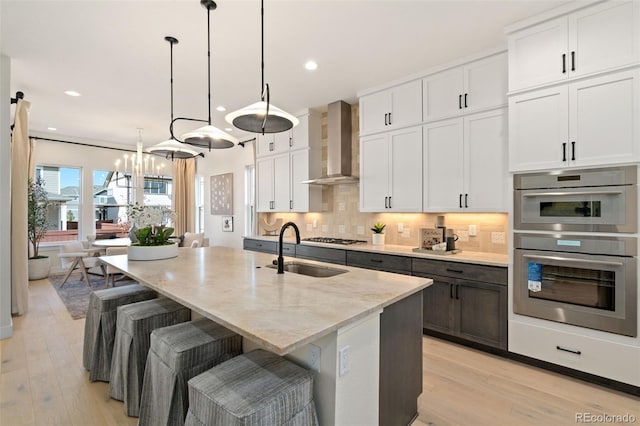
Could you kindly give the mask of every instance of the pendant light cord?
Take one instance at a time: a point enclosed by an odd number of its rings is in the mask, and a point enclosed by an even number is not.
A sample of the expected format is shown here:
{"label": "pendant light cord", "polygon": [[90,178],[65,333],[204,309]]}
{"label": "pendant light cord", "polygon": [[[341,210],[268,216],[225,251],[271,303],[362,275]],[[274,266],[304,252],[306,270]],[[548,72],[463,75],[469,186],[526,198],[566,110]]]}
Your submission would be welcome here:
{"label": "pendant light cord", "polygon": [[211,111],[211,62],[210,43],[211,45],[210,38],[210,12],[211,8],[207,5],[207,46],[208,68],[208,124],[210,125],[212,124]]}
{"label": "pendant light cord", "polygon": [[269,85],[265,84],[264,73],[264,0],[261,0],[261,67],[262,89],[261,100],[264,101],[266,96],[266,110],[263,121],[261,126],[262,134],[263,135],[265,134],[265,130],[269,113],[270,96],[269,89]]}

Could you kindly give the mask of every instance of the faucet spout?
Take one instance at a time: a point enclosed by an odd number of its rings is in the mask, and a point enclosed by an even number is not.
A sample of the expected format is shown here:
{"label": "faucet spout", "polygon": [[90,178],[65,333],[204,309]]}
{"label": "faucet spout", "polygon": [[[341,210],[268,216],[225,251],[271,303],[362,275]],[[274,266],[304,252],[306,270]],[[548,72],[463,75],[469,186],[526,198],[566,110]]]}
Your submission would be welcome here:
{"label": "faucet spout", "polygon": [[288,227],[292,227],[295,233],[296,239],[296,244],[300,244],[300,235],[299,230],[296,224],[292,222],[286,222],[282,227],[280,231],[279,237],[278,256],[277,263],[278,261],[277,268],[277,274],[283,274],[284,272],[283,246],[283,236],[285,231]]}

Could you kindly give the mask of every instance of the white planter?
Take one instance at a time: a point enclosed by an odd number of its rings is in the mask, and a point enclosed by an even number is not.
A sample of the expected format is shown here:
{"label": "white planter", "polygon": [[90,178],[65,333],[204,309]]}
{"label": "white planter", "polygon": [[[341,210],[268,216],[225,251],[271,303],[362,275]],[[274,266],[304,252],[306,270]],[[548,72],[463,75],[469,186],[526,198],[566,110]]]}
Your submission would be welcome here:
{"label": "white planter", "polygon": [[381,233],[376,233],[372,234],[372,244],[375,245],[384,245],[385,243],[385,234]]}
{"label": "white planter", "polygon": [[35,280],[42,279],[48,277],[50,270],[50,257],[42,257],[40,258],[32,258],[28,259],[28,280]]}
{"label": "white planter", "polygon": [[166,259],[170,258],[177,257],[178,253],[178,244],[174,243],[169,245],[155,246],[138,246],[132,245],[127,247],[128,260],[144,261]]}

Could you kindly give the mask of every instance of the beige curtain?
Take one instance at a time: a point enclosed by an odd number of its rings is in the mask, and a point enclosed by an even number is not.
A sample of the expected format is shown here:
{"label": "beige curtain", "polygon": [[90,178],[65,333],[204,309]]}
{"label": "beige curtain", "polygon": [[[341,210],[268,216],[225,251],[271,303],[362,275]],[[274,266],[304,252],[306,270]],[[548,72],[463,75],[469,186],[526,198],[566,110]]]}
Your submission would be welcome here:
{"label": "beige curtain", "polygon": [[33,147],[29,137],[29,123],[30,103],[20,99],[17,104],[15,116],[15,124],[12,135],[11,146],[11,273],[12,277],[11,284],[12,314],[23,315],[28,311],[28,260],[29,255],[27,225],[27,208],[28,204],[27,197],[28,179],[33,173]]}
{"label": "beige curtain", "polygon": [[195,183],[196,159],[191,159],[178,159],[173,161],[173,186],[174,190],[173,199],[173,210],[177,216],[175,223],[175,235],[181,235],[187,232],[195,232],[195,211],[196,207],[195,192]]}

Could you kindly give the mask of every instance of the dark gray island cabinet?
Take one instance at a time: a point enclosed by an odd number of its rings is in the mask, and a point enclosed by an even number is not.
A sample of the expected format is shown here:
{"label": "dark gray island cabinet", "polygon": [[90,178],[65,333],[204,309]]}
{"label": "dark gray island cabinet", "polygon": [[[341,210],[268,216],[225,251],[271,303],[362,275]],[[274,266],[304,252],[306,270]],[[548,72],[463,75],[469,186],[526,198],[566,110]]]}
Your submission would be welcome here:
{"label": "dark gray island cabinet", "polygon": [[507,284],[508,277],[507,268],[491,266],[413,258],[412,263],[412,275],[432,278],[435,282],[424,290],[423,311],[423,327],[426,333],[442,337],[448,336],[502,350],[507,350]]}

